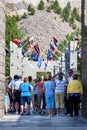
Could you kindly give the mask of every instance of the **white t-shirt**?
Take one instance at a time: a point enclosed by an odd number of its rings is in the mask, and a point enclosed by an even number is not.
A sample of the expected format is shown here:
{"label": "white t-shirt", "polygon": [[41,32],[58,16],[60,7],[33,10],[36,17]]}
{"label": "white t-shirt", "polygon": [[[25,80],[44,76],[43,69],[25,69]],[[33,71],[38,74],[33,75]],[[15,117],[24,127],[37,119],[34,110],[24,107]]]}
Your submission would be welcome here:
{"label": "white t-shirt", "polygon": [[68,82],[72,81],[73,80],[73,76],[69,77],[68,78]]}
{"label": "white t-shirt", "polygon": [[21,80],[17,80],[14,84],[13,89],[18,90],[19,90],[19,87],[22,82],[23,84],[23,81]]}

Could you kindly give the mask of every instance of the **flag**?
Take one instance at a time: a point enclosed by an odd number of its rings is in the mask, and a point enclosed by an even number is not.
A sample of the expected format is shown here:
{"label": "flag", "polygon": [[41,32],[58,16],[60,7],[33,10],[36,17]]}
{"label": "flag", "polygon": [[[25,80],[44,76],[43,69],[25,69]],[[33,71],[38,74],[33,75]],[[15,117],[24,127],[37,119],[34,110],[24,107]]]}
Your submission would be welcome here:
{"label": "flag", "polygon": [[82,50],[81,47],[78,51],[77,49],[77,54],[79,57],[80,59],[82,54]]}
{"label": "flag", "polygon": [[13,38],[12,41],[14,43],[17,45],[19,45],[21,41],[19,39]]}
{"label": "flag", "polygon": [[45,71],[47,67],[47,63],[45,63],[44,69]]}
{"label": "flag", "polygon": [[40,68],[42,64],[42,60],[39,56],[37,66]]}
{"label": "flag", "polygon": [[37,55],[33,52],[32,51],[31,57],[33,60],[34,61],[38,61],[38,55]]}
{"label": "flag", "polygon": [[25,56],[25,51],[22,47],[22,55]]}
{"label": "flag", "polygon": [[35,54],[39,55],[40,54],[40,50],[38,44],[37,44],[33,46],[33,50],[35,53]]}
{"label": "flag", "polygon": [[32,47],[33,39],[33,37],[32,37],[28,40],[28,44],[30,48]]}
{"label": "flag", "polygon": [[48,48],[47,56],[47,60],[53,60],[54,59],[52,53],[53,52],[49,49]]}
{"label": "flag", "polygon": [[20,41],[20,43],[19,43],[21,47],[24,45],[24,42]]}
{"label": "flag", "polygon": [[55,49],[54,46],[51,44],[50,43],[50,48],[54,53]]}
{"label": "flag", "polygon": [[13,38],[12,41],[14,43],[18,46],[18,44],[21,48],[24,44],[24,42],[19,40],[20,39]]}
{"label": "flag", "polygon": [[53,37],[53,41],[56,47],[57,47],[57,43],[58,41],[53,35],[52,39]]}
{"label": "flag", "polygon": [[79,39],[76,35],[74,38],[75,41],[78,41]]}

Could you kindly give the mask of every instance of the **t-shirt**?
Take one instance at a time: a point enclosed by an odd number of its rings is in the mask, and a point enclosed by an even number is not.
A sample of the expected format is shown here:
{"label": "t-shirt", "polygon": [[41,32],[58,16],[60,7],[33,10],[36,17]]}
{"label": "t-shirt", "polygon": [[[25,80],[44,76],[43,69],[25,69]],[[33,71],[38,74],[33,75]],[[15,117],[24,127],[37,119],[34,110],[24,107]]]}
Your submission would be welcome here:
{"label": "t-shirt", "polygon": [[38,88],[38,92],[43,92],[43,82],[42,81],[38,81],[37,84]]}
{"label": "t-shirt", "polygon": [[22,80],[18,80],[14,82],[13,89],[18,90],[19,90],[19,87],[22,82],[23,84],[23,81]]}
{"label": "t-shirt", "polygon": [[45,94],[47,97],[52,96],[54,95],[55,85],[54,81],[45,81],[43,85],[43,89],[45,92]]}
{"label": "t-shirt", "polygon": [[58,93],[64,93],[65,85],[66,87],[67,83],[66,80],[56,80],[55,85],[56,83],[55,92]]}
{"label": "t-shirt", "polygon": [[21,91],[21,96],[31,96],[31,94],[29,90],[30,90],[31,85],[30,84],[26,82],[27,83],[24,83],[20,84],[19,90]]}

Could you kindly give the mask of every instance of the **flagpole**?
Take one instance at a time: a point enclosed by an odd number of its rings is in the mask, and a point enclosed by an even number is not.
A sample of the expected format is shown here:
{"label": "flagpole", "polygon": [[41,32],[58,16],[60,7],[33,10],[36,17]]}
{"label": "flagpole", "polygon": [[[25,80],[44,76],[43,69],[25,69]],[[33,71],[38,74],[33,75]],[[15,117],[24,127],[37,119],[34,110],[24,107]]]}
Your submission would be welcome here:
{"label": "flagpole", "polygon": [[[34,40],[32,39],[36,36],[32,36],[29,40]],[[21,47],[22,49],[27,43],[27,42]]]}

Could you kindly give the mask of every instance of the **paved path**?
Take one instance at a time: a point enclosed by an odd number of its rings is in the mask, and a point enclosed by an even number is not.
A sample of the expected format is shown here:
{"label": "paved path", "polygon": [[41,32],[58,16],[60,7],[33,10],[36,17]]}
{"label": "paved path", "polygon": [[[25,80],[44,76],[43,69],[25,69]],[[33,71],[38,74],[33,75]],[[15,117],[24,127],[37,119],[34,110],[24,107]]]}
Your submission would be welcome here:
{"label": "paved path", "polygon": [[80,117],[76,118],[75,117],[59,116],[55,116],[51,117],[51,118],[47,116],[33,115],[25,115],[19,116],[21,115],[14,115],[10,114],[12,115],[7,115],[0,119],[0,130],[45,130],[43,129],[48,130],[87,130],[87,120]]}

